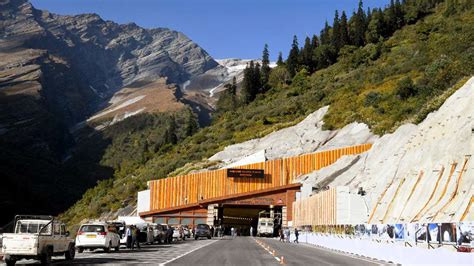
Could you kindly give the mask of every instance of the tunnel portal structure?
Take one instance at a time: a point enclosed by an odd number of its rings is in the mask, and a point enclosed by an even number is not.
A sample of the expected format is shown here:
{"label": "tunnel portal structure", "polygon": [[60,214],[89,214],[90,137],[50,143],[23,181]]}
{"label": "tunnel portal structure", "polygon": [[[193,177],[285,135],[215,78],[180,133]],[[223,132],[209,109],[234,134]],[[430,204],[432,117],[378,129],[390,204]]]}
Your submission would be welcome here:
{"label": "tunnel portal structure", "polygon": [[299,177],[332,164],[345,155],[353,155],[365,152],[371,148],[372,144],[363,144],[355,146],[346,147],[286,158],[257,163],[236,167],[232,169],[223,169],[201,172],[149,181],[147,190],[139,192],[137,211],[141,217],[148,221],[173,225],[181,224],[191,226],[202,223],[206,223],[210,225],[245,226],[255,226],[257,221],[259,212],[268,212],[280,219],[280,224],[286,226],[292,219],[292,213],[293,203],[296,199],[296,193],[300,191]]}

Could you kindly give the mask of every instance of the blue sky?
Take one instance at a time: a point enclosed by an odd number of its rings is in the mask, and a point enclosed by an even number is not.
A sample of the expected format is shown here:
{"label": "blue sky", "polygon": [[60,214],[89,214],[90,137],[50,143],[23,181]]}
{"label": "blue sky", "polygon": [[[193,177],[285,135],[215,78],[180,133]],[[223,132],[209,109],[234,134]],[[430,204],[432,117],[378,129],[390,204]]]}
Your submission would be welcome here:
{"label": "blue sky", "polygon": [[[274,61],[281,50],[286,59],[294,33],[298,36],[301,45],[305,37],[319,32],[327,19],[331,24],[336,9],[345,11],[350,15],[357,8],[358,0],[30,0],[36,8],[49,10],[54,13],[71,15],[85,13],[97,13],[104,19],[122,23],[134,22],[140,26],[147,28],[165,27],[182,32],[202,47],[212,56],[217,59],[234,57],[248,59],[259,58],[265,43],[269,44],[271,57]],[[389,0],[364,0],[364,7],[382,7],[389,3]]]}

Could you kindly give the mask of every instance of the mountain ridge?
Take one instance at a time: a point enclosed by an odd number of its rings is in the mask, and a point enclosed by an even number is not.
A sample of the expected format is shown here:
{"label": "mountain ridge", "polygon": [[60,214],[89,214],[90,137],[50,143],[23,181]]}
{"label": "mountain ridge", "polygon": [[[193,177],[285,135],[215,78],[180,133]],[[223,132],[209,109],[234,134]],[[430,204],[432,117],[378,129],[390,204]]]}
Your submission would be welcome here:
{"label": "mountain ridge", "polygon": [[[133,23],[121,24],[104,20],[96,14],[87,14],[64,16],[37,9],[26,0],[1,0],[0,5],[0,112],[0,147],[3,151],[0,157],[0,167],[5,184],[0,191],[1,210],[6,210],[6,216],[13,216],[18,208],[25,211],[47,211],[56,191],[64,191],[64,200],[51,211],[55,213],[62,211],[79,197],[85,189],[95,185],[96,181],[113,176],[113,169],[100,163],[101,155],[105,151],[98,149],[85,149],[95,152],[75,165],[70,165],[85,148],[77,145],[87,145],[87,138],[97,139],[110,133],[97,131],[86,121],[92,116],[115,107],[109,101],[117,95],[123,95],[123,88],[131,87],[143,98],[135,104],[145,104],[132,112],[125,108],[122,113],[112,115],[107,123],[121,121],[125,117],[138,114],[137,110],[142,110],[151,121],[169,121],[158,113],[186,113],[189,108],[198,112],[204,123],[212,110],[201,97],[206,94],[196,91],[189,97],[179,92],[180,88],[171,84],[178,84],[220,67],[218,63],[204,50],[183,34],[166,28],[144,29]],[[104,148],[103,144],[111,140],[95,140],[94,145]],[[156,83],[155,87],[146,86],[150,83]],[[153,127],[157,127],[157,123],[149,122]],[[143,121],[143,114],[136,121]],[[82,169],[77,169],[78,165],[82,165]]]}

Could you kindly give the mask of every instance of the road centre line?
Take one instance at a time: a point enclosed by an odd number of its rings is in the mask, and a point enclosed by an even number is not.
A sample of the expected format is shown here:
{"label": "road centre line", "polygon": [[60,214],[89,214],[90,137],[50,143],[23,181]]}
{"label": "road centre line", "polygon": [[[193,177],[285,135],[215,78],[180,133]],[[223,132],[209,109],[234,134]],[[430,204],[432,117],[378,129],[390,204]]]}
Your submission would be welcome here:
{"label": "road centre line", "polygon": [[276,260],[281,263],[281,259],[274,255],[274,252],[271,251],[260,242],[256,239],[254,237],[254,239],[258,245],[259,245],[264,249]]}

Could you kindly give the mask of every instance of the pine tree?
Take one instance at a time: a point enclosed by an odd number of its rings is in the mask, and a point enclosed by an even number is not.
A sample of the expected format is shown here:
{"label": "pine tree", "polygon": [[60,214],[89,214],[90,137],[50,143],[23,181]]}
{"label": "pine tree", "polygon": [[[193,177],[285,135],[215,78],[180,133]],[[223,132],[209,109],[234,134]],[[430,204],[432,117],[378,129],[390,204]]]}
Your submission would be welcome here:
{"label": "pine tree", "polygon": [[251,100],[255,99],[255,97],[258,93],[262,93],[263,92],[263,88],[261,80],[262,73],[261,72],[261,65],[257,62],[254,67],[252,76],[253,90],[253,99]]}
{"label": "pine tree", "polygon": [[326,20],[324,28],[321,30],[320,37],[320,41],[321,45],[327,45],[331,43],[330,31],[331,27],[329,25],[327,21]]}
{"label": "pine tree", "polygon": [[394,0],[391,0],[389,6],[389,7],[384,10],[384,19],[386,23],[386,33],[383,35],[387,36],[396,30],[396,19],[395,8],[395,4]]}
{"label": "pine tree", "polygon": [[319,40],[317,36],[317,35],[314,34],[312,37],[311,42],[312,50],[316,49],[319,45]]}
{"label": "pine tree", "polygon": [[368,28],[366,32],[366,38],[367,42],[373,43],[377,43],[379,40],[385,36],[386,29],[385,25],[384,18],[382,11],[377,9],[373,9],[371,19],[369,23]]}
{"label": "pine tree", "polygon": [[238,103],[236,93],[237,89],[236,78],[234,75],[232,82],[232,83],[225,84],[224,86],[227,90],[223,91],[220,96],[216,104],[218,113],[219,112],[223,112],[235,110],[238,106]]}
{"label": "pine tree", "polygon": [[241,94],[242,96],[242,102],[247,104],[251,102],[253,100],[252,96],[253,92],[251,91],[253,90],[252,77],[254,65],[254,61],[250,61],[250,62],[246,67],[244,70],[244,76],[243,81]]}
{"label": "pine tree", "polygon": [[247,104],[253,101],[258,93],[261,91],[261,79],[260,64],[258,63],[255,64],[254,61],[250,61],[249,65],[244,69],[244,77],[242,89],[242,102]]}
{"label": "pine tree", "polygon": [[311,73],[313,70],[312,58],[313,50],[310,38],[308,37],[306,37],[304,46],[301,51],[301,60],[302,64],[306,66]]}
{"label": "pine tree", "polygon": [[280,51],[278,55],[277,63],[276,61],[277,66],[281,66],[284,65],[284,64],[282,56],[282,52]]}
{"label": "pine tree", "polygon": [[396,29],[399,29],[401,28],[405,25],[404,14],[405,16],[404,11],[402,5],[400,2],[400,0],[396,0],[395,3],[395,9],[396,25]]}
{"label": "pine tree", "polygon": [[340,23],[339,19],[338,10],[336,10],[335,13],[333,24],[332,28],[333,28],[331,39],[331,44],[337,49],[335,50],[339,50],[341,44],[340,31]]}
{"label": "pine tree", "polygon": [[359,6],[357,12],[358,13],[354,13],[352,18],[351,19],[351,43],[357,46],[363,46],[365,42],[365,34],[367,26],[366,15],[363,9],[363,5],[362,0],[359,1]]}
{"label": "pine tree", "polygon": [[236,78],[234,75],[232,82],[232,84],[230,88],[230,93],[235,96],[237,91],[237,85]]}
{"label": "pine tree", "polygon": [[317,71],[318,63],[318,62],[315,56],[315,52],[317,48],[318,49],[320,45],[319,39],[318,39],[317,35],[313,35],[311,42],[312,51],[311,58],[311,62],[312,68],[310,69],[314,72],[316,69]]}
{"label": "pine tree", "polygon": [[349,37],[348,26],[347,16],[345,12],[343,11],[341,16],[340,23],[340,47],[344,47],[342,46],[347,45],[350,43]]}
{"label": "pine tree", "polygon": [[176,144],[178,140],[176,134],[176,125],[175,118],[173,117],[171,117],[168,122],[168,126],[165,133],[166,137],[166,142],[172,144]]}
{"label": "pine tree", "polygon": [[292,77],[295,75],[298,68],[299,52],[299,48],[298,41],[296,35],[294,35],[293,40],[292,47],[289,53],[286,64],[287,69],[291,77]]}
{"label": "pine tree", "polygon": [[269,53],[267,44],[265,44],[262,56],[261,78],[262,87],[263,86],[265,86],[267,84],[269,77],[271,69],[270,66]]}

